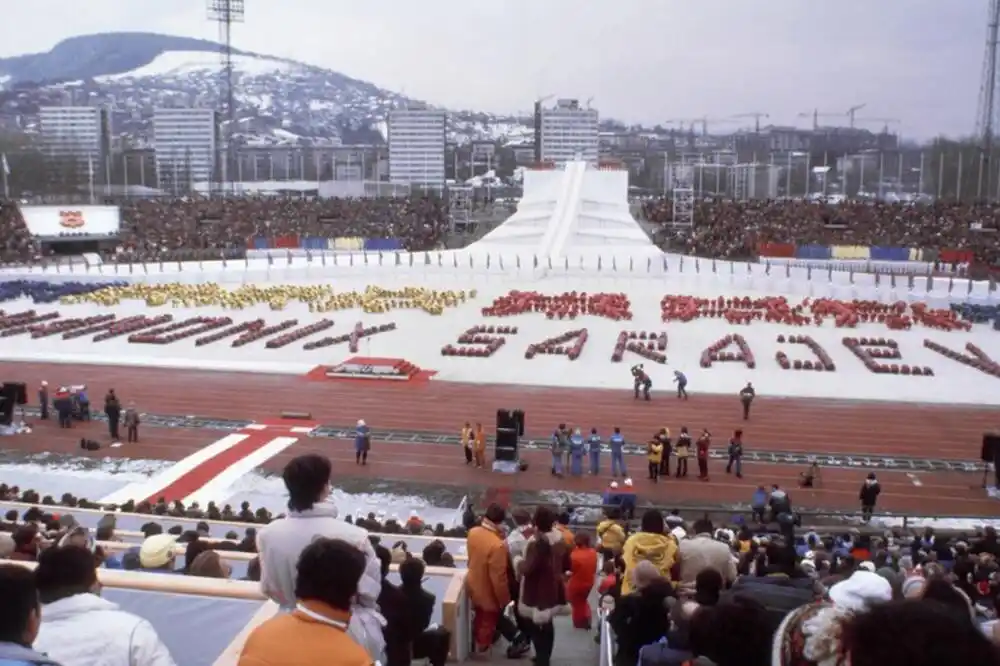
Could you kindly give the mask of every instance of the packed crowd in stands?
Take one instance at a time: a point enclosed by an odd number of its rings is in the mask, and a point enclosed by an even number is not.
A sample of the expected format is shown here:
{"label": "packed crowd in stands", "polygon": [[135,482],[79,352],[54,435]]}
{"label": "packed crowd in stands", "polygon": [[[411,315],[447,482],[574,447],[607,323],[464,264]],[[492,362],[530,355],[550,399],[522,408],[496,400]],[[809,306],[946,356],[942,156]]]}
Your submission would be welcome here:
{"label": "packed crowd in stands", "polygon": [[215,249],[246,248],[248,239],[260,236],[270,238],[290,236],[331,238],[346,237],[375,238],[399,238],[407,249],[419,251],[437,248],[448,222],[445,202],[438,198],[378,198],[356,199],[325,198],[301,199],[248,197],[232,199],[159,200],[143,199],[127,202],[121,210],[123,252],[136,260],[158,260],[161,253],[192,248],[208,248]]}
{"label": "packed crowd in stands", "polygon": [[[359,238],[398,238],[406,250],[425,251],[439,248],[448,228],[449,220],[446,201],[436,197],[343,199],[337,198],[296,199],[273,197],[247,197],[231,199],[139,199],[126,201],[121,207],[120,259],[124,261],[157,261],[177,258],[179,252],[208,250],[220,257],[226,253],[243,253],[254,237],[278,238],[282,237]],[[33,261],[41,251],[31,237],[17,206],[0,201],[0,261],[11,263]]]}
{"label": "packed crowd in stands", "polygon": [[[951,663],[973,666],[1000,665],[1000,626],[994,620],[1000,607],[1000,540],[989,526],[969,536],[943,536],[929,528],[908,534],[897,528],[872,536],[857,532],[795,534],[794,510],[787,496],[755,522],[719,527],[705,517],[688,522],[676,512],[645,511],[636,525],[611,505],[597,526],[571,525],[569,513],[540,505],[530,512],[491,504],[481,516],[469,509],[463,517],[467,565],[466,588],[472,611],[474,654],[486,657],[500,645],[511,659],[533,655],[534,666],[550,666],[558,617],[566,614],[583,641],[596,640],[609,626],[615,637],[615,666],[887,665],[927,666]],[[150,624],[97,596],[99,566],[222,578],[231,574],[220,551],[258,552],[245,577],[260,583],[261,591],[287,611],[252,630],[240,656],[241,666],[272,664],[369,666],[376,658],[388,666],[403,666],[418,658],[440,666],[447,657],[450,634],[430,621],[435,598],[420,586],[427,566],[447,566],[445,542],[432,539],[419,556],[406,552],[405,544],[384,545],[384,531],[444,536],[443,526],[381,523],[375,516],[343,521],[329,503],[331,464],[325,457],[305,454],[287,463],[283,476],[289,495],[287,516],[272,517],[240,508],[246,522],[269,522],[213,539],[207,522],[188,532],[147,523],[141,541],[118,557],[108,545],[116,540],[116,512],[102,516],[93,535],[55,503],[8,514],[0,525],[0,559],[38,562],[35,572],[0,563],[0,659],[1,663],[83,666],[120,663],[100,660],[102,646],[129,644],[131,666],[170,666],[174,663]],[[202,518],[197,508],[166,507],[156,516]],[[38,502],[37,496],[6,488],[3,498]],[[386,579],[392,563],[398,564],[400,585]],[[184,565],[177,563],[178,544],[183,544]],[[82,503],[64,495],[67,509]]]}
{"label": "packed crowd in stands", "polygon": [[[756,199],[743,201],[700,201],[695,204],[692,233],[679,232],[675,237],[669,237],[674,250],[707,257],[740,259],[756,256],[758,246],[769,243],[865,246],[889,246],[932,249],[947,248],[972,250],[978,262],[994,265],[1000,260],[1000,207],[952,202],[921,204],[851,201],[828,203],[803,200],[773,200]],[[673,201],[668,198],[645,201],[643,209],[646,219],[657,224],[671,223],[673,216]],[[979,224],[985,231],[972,228]]]}
{"label": "packed crowd in stands", "polygon": [[37,258],[40,252],[39,247],[30,234],[17,206],[13,203],[0,199],[0,263],[14,263],[31,261]]}

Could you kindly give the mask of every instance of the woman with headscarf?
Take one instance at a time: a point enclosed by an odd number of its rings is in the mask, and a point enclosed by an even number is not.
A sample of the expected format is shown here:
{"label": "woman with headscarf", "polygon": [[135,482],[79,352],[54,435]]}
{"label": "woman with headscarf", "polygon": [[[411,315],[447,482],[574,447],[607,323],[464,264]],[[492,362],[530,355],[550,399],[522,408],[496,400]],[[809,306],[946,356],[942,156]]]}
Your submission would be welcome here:
{"label": "woman with headscarf", "polygon": [[537,507],[533,520],[536,531],[528,542],[524,559],[519,563],[520,589],[518,607],[519,614],[530,623],[531,640],[535,651],[534,666],[549,666],[555,641],[553,619],[558,615],[566,615],[570,613],[564,582],[566,572],[571,570],[569,552],[562,534],[556,527],[556,514],[548,507]]}
{"label": "woman with headscarf", "polygon": [[668,599],[674,598],[674,591],[669,581],[661,575],[656,566],[648,561],[640,561],[626,575],[631,591],[620,598],[609,618],[610,625],[615,632],[618,648],[615,658],[615,666],[635,666],[638,662],[641,647],[655,643],[665,638],[670,627]]}

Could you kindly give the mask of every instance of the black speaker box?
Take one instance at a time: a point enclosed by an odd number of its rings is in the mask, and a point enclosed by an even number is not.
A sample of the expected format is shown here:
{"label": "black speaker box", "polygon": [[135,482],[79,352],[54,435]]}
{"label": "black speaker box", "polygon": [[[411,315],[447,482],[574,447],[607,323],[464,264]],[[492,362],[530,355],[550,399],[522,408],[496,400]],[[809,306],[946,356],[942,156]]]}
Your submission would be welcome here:
{"label": "black speaker box", "polygon": [[515,421],[519,437],[523,437],[525,433],[525,415],[524,411],[520,409],[516,409],[511,413],[514,421]]}
{"label": "black speaker box", "polygon": [[996,433],[984,433],[982,441],[981,458],[982,462],[995,462],[1000,455],[1000,434]]}
{"label": "black speaker box", "polygon": [[501,461],[516,461],[518,458],[518,435],[515,428],[498,428],[496,432],[495,459]]}
{"label": "black speaker box", "polygon": [[5,382],[2,388],[3,394],[14,404],[23,405],[27,404],[27,385],[22,382]]}

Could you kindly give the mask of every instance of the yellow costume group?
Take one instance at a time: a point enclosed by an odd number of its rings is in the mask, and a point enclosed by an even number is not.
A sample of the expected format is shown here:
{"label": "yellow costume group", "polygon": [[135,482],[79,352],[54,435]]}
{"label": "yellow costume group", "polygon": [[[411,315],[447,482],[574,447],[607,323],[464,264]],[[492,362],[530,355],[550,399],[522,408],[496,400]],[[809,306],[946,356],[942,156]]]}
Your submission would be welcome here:
{"label": "yellow costume group", "polygon": [[63,297],[60,302],[65,305],[92,303],[109,307],[120,304],[124,300],[142,300],[150,307],[219,307],[230,310],[240,310],[260,304],[266,304],[274,311],[283,310],[292,300],[308,304],[310,312],[321,313],[350,309],[360,309],[367,313],[384,313],[398,309],[420,309],[432,315],[441,315],[445,309],[455,307],[476,297],[476,290],[440,291],[417,287],[408,287],[392,290],[370,285],[362,291],[353,290],[338,293],[329,285],[281,285],[265,286],[245,285],[231,291],[217,284],[170,284],[134,284],[106,288],[91,293]]}

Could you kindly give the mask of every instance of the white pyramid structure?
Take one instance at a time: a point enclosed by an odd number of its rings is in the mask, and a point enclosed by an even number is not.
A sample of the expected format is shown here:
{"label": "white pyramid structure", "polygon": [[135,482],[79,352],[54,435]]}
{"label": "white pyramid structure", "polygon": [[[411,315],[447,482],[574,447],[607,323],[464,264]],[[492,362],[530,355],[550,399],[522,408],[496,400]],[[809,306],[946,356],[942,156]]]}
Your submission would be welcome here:
{"label": "white pyramid structure", "polygon": [[582,161],[571,161],[562,170],[535,170],[525,172],[523,195],[514,214],[465,251],[477,254],[537,256],[540,261],[562,264],[566,260],[574,264],[581,259],[592,260],[599,256],[609,260],[613,257],[644,259],[662,254],[631,214],[628,201],[628,172],[623,170],[598,169]]}

